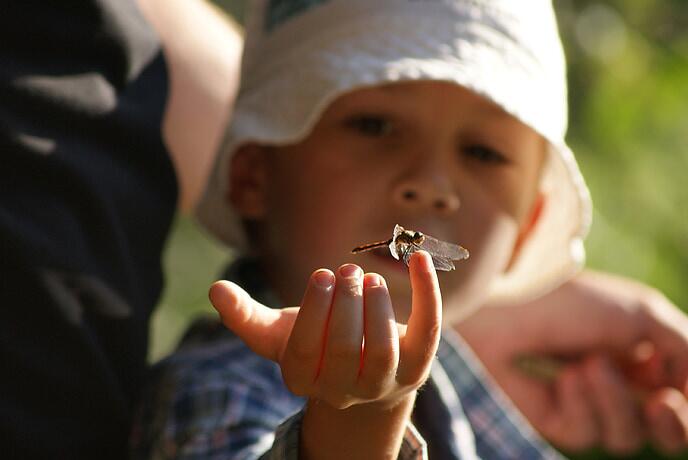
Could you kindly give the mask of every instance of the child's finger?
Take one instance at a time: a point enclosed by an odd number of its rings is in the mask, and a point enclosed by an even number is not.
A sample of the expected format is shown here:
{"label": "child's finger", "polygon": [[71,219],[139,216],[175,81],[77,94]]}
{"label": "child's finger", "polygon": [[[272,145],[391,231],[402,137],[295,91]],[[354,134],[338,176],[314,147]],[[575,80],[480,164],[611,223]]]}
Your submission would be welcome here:
{"label": "child's finger", "polygon": [[323,269],[313,273],[305,292],[301,308],[295,322],[284,354],[280,363],[285,381],[292,392],[299,395],[309,394],[320,366],[326,337],[328,319],[334,293],[335,277],[331,271]]}
{"label": "child's finger", "polygon": [[398,331],[390,295],[384,280],[380,275],[373,273],[365,274],[364,285],[364,335],[365,339],[362,365],[358,379],[358,386],[361,394],[364,398],[375,399],[382,395],[389,383],[394,382],[399,356]]}
{"label": "child's finger", "polygon": [[428,374],[431,363],[438,346],[441,331],[442,303],[440,289],[435,269],[430,255],[424,251],[420,251],[413,254],[409,264],[409,268],[412,290],[412,309],[405,336],[400,340],[400,363],[397,378],[400,384],[416,384],[423,380]]}
{"label": "child's finger", "polygon": [[[318,379],[319,386],[328,392],[322,396],[335,406],[344,401],[338,401],[339,396],[350,394],[356,381],[361,360],[363,333],[363,273],[359,266],[351,264],[345,264],[337,270],[335,290],[331,310],[324,355],[321,369]],[[327,395],[335,397],[330,399]]]}
{"label": "child's finger", "polygon": [[294,308],[278,310],[269,308],[252,299],[249,294],[236,284],[226,281],[218,281],[212,285],[209,291],[209,297],[214,307],[218,312],[224,325],[235,333],[256,353],[266,358],[277,361],[286,342],[298,310]]}

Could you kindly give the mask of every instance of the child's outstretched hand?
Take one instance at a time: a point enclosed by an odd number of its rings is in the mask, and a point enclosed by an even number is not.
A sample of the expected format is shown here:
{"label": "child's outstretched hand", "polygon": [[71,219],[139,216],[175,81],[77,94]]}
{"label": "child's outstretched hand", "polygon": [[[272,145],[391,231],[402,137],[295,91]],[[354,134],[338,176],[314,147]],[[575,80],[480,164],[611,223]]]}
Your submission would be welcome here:
{"label": "child's outstretched hand", "polygon": [[[210,289],[210,299],[220,314],[224,325],[236,333],[255,353],[279,363],[287,387],[295,394],[310,397],[308,410],[319,414],[304,418],[304,425],[325,429],[312,421],[321,420],[334,429],[346,429],[351,422],[360,434],[363,424],[379,422],[378,428],[388,439],[390,432],[403,430],[412,406],[414,391],[426,380],[440,338],[442,306],[438,282],[431,258],[426,252],[421,251],[413,255],[409,267],[412,290],[412,310],[407,325],[397,324],[389,293],[383,278],[375,273],[364,274],[358,266],[350,264],[342,265],[335,274],[322,268],[313,273],[306,289],[301,307],[276,310],[261,305],[235,284],[225,281],[216,282]],[[336,437],[347,444],[341,448],[349,448],[356,443],[339,432]],[[400,443],[400,434],[384,442]],[[370,442],[373,432],[362,430]],[[323,433],[318,443],[326,443],[327,435]],[[398,405],[404,406],[400,413],[393,412]],[[395,420],[384,420],[390,416]]]}

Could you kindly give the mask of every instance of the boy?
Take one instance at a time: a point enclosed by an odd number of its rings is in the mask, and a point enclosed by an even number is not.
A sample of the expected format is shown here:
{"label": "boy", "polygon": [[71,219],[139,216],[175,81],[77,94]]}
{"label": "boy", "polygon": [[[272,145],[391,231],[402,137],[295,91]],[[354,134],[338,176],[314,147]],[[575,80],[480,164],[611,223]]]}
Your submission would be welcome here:
{"label": "boy", "polygon": [[[559,456],[529,426],[494,387],[453,329],[463,315],[487,301],[543,294],[572,275],[582,263],[582,239],[588,227],[590,205],[585,185],[563,140],[565,121],[564,66],[551,7],[545,2],[534,3],[526,13],[507,2],[331,1],[258,3],[249,26],[241,90],[223,153],[198,215],[210,229],[228,243],[254,252],[255,260],[241,259],[228,275],[256,299],[270,305],[300,304],[300,308],[271,311],[255,303],[235,284],[217,283],[210,294],[225,323],[260,357],[250,353],[240,339],[211,326],[190,332],[182,352],[159,369],[161,410],[151,416],[163,420],[163,432],[146,433],[142,444],[160,455],[198,457],[221,455],[236,457],[386,458],[422,456],[426,446],[432,458],[555,458]],[[466,246],[472,257],[442,278],[442,297],[428,254],[416,253],[410,263],[411,291],[405,267],[382,253],[368,253],[354,259],[369,272],[349,263],[351,247],[387,237],[395,223]],[[318,267],[339,267],[335,273]]]}

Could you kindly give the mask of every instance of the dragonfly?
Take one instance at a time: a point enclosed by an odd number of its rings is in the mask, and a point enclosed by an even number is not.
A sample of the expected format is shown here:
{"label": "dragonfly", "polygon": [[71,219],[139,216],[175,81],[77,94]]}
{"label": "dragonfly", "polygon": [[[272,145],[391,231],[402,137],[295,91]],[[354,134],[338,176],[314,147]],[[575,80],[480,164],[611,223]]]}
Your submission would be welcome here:
{"label": "dragonfly", "polygon": [[370,243],[355,247],[351,252],[355,254],[387,246],[392,256],[397,260],[401,260],[408,266],[412,254],[420,250],[425,250],[431,255],[435,269],[443,271],[450,271],[456,269],[453,261],[457,261],[466,259],[470,256],[468,250],[459,245],[442,241],[414,230],[407,230],[397,224],[394,228],[392,238],[387,240]]}

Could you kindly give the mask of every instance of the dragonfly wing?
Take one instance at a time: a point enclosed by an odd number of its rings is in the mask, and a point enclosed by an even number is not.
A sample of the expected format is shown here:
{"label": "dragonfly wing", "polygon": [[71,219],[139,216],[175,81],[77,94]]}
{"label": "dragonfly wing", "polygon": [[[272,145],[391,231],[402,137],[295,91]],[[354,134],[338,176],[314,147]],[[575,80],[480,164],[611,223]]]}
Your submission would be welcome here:
{"label": "dragonfly wing", "polygon": [[389,243],[388,247],[393,258],[399,260],[399,253],[397,250],[397,243],[393,240]]}
{"label": "dragonfly wing", "polygon": [[[432,258],[432,263],[435,267],[435,270],[439,270],[447,272],[451,271],[455,269],[454,262],[451,261],[451,259],[434,254],[428,251],[428,252]],[[411,254],[420,250],[424,248],[416,244],[409,244],[404,246],[403,251],[401,254],[402,260],[408,265],[411,260]]]}
{"label": "dragonfly wing", "polygon": [[454,260],[460,260],[467,259],[469,255],[468,251],[466,249],[459,245],[442,241],[425,234],[423,242],[420,244],[420,248],[430,253],[434,257],[448,259],[449,261]]}
{"label": "dragonfly wing", "polygon": [[407,266],[409,265],[411,256],[418,249],[415,249],[413,245],[410,245],[406,244],[401,246],[401,258]]}
{"label": "dragonfly wing", "polygon": [[[435,254],[430,253],[434,266],[436,270],[445,271],[450,271],[456,269],[451,259],[446,258]],[[409,264],[411,255],[419,250],[423,249],[422,247],[416,244],[406,245],[404,251],[402,255],[404,261],[407,265]]]}
{"label": "dragonfly wing", "polygon": [[443,271],[451,271],[455,269],[455,266],[451,259],[436,256],[431,254],[434,266],[435,266],[436,270]]}

